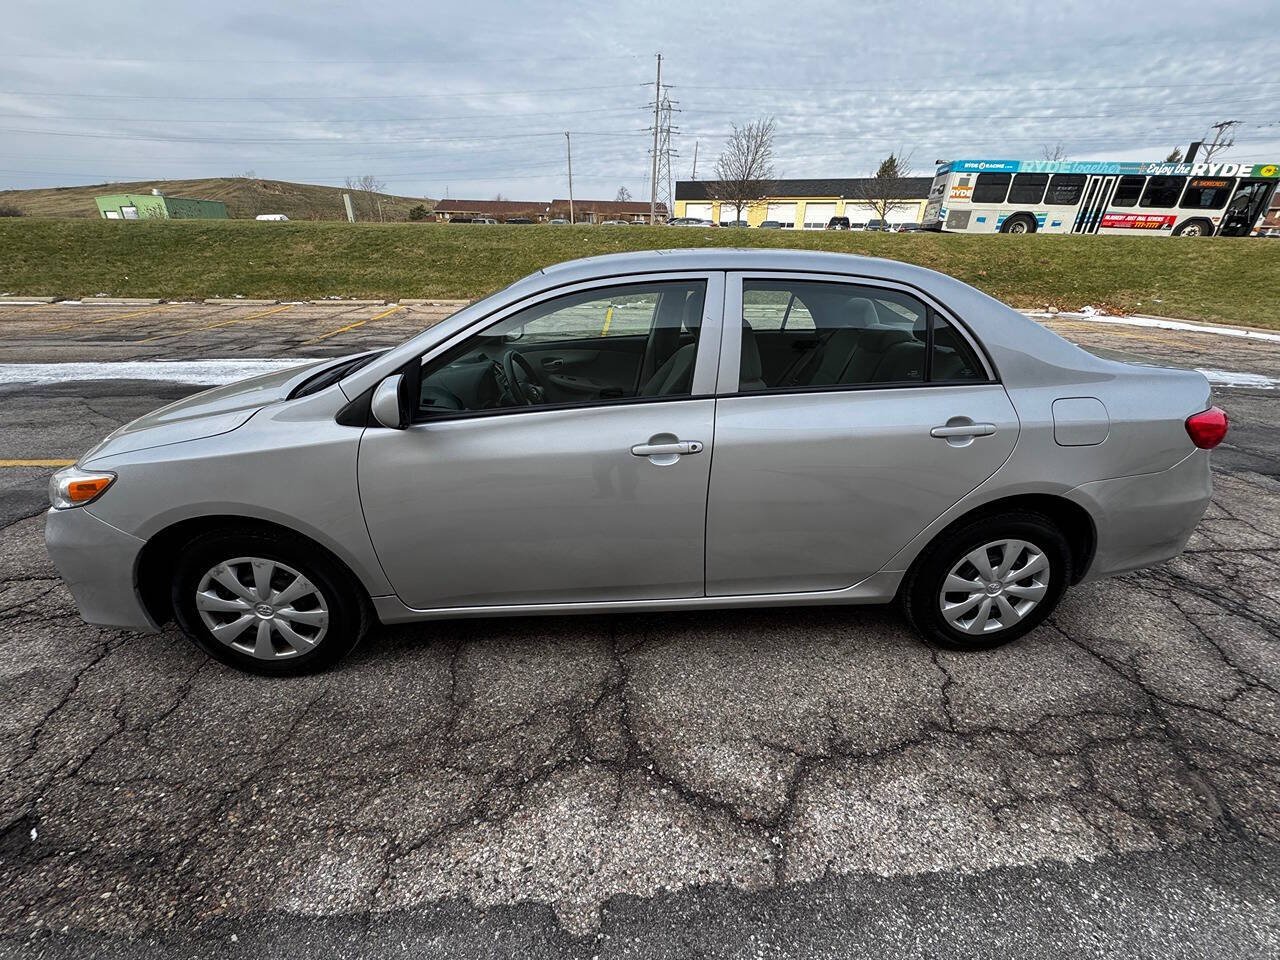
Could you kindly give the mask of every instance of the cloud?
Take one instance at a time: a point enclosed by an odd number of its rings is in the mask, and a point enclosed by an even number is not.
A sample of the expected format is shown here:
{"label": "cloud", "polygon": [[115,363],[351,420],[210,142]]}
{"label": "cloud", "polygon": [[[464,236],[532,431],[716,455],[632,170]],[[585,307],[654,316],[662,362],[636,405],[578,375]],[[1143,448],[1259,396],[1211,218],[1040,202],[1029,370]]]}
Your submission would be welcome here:
{"label": "cloud", "polygon": [[1260,69],[1280,37],[1267,4],[1167,2],[1157,8],[1096,2],[1046,4],[895,2],[779,5],[775,2],[582,4],[568,2],[429,4],[390,0],[377,4],[174,3],[158,18],[150,3],[70,2],[33,7],[10,27],[9,54],[0,64],[0,184],[14,187],[164,177],[229,176],[253,169],[259,176],[326,183],[373,172],[403,195],[548,197],[564,194],[564,130],[573,131],[575,193],[611,197],[621,183],[646,196],[654,52],[660,50],[677,105],[674,172],[689,176],[695,140],[704,176],[732,123],[767,114],[777,117],[777,166],[788,177],[865,174],[891,148],[912,151],[917,172],[929,172],[935,159],[963,156],[1038,157],[1043,144],[1063,143],[1072,158],[1156,159],[1200,136],[1215,119],[1241,119],[1233,159],[1280,157],[1280,130],[1272,110],[1280,84]]}

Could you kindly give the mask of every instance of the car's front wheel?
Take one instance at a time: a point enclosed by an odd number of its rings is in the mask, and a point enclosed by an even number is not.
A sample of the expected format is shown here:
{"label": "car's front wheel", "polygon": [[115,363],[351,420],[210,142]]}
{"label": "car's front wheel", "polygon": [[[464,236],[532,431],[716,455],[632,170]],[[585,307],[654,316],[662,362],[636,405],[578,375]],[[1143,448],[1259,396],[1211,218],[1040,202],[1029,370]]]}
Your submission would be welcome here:
{"label": "car's front wheel", "polygon": [[311,672],[330,666],[355,647],[367,629],[369,617],[363,599],[349,573],[337,561],[309,541],[283,533],[248,529],[213,532],[196,537],[181,551],[172,585],[172,604],[180,627],[211,657],[249,672],[271,675]]}
{"label": "car's front wheel", "polygon": [[1020,511],[982,517],[943,534],[913,568],[903,586],[902,600],[907,619],[926,639],[953,649],[985,649],[1009,643],[1036,628],[1052,613],[1072,575],[1072,552],[1063,534],[1050,519],[1037,513]]}

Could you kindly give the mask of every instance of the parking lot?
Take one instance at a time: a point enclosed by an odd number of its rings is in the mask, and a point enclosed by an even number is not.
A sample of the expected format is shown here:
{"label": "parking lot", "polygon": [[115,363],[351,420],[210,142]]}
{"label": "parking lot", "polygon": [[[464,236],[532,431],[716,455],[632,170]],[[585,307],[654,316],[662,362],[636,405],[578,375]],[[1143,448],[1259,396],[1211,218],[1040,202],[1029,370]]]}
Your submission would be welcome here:
{"label": "parking lot", "polygon": [[[1008,649],[959,655],[922,646],[892,609],[818,608],[433,623],[379,630],[332,673],[280,681],[245,676],[209,660],[173,629],[144,637],[85,626],[45,555],[42,534],[47,475],[123,422],[199,388],[199,362],[337,355],[393,343],[450,313],[453,305],[326,303],[0,306],[0,745],[0,956],[199,957],[441,956],[720,957],[1000,957],[1016,942],[1024,955],[1269,956],[1280,949],[1280,389],[1280,341],[1062,317],[1044,321],[1064,335],[1111,356],[1211,370],[1234,428],[1215,455],[1215,501],[1184,556],[1160,568],[1075,588],[1046,627]],[[84,363],[61,382],[32,382],[15,364]],[[141,379],[137,361],[182,361],[169,380]]]}

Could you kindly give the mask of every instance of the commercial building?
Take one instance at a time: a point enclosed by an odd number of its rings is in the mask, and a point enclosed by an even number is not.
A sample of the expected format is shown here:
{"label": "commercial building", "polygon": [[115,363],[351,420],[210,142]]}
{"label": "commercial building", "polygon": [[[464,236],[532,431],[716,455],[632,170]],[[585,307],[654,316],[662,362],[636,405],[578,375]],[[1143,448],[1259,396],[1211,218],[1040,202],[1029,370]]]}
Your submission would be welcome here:
{"label": "commercial building", "polygon": [[154,191],[147,194],[120,194],[99,196],[94,199],[101,218],[130,220],[147,219],[228,219],[226,204],[220,201],[173,197]]}
{"label": "commercial building", "polygon": [[487,200],[474,200],[446,198],[438,201],[433,210],[436,221],[467,220],[484,217],[502,220],[513,218],[526,218],[536,221],[548,220],[550,204],[545,201]]}
{"label": "commercial building", "polygon": [[[873,178],[797,179],[775,179],[768,197],[747,207],[744,218],[752,228],[767,220],[779,222],[784,228],[805,229],[824,229],[832,217],[846,216],[855,228],[880,217],[876,209],[887,209],[885,219],[889,224],[920,223],[932,177],[907,177],[896,180],[888,187]],[[737,211],[732,205],[716,202],[708,193],[708,181],[677,181],[674,204],[676,217],[694,217],[724,224],[737,219]],[[873,202],[884,201],[879,208]]]}

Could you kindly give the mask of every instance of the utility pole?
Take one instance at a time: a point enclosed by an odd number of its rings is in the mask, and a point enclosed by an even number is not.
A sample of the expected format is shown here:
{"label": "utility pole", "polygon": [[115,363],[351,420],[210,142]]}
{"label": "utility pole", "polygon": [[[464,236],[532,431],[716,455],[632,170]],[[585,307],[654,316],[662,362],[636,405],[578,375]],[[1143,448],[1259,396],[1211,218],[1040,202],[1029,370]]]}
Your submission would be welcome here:
{"label": "utility pole", "polygon": [[1219,152],[1228,149],[1234,145],[1234,137],[1230,135],[1230,131],[1242,121],[1228,120],[1211,125],[1210,129],[1214,130],[1214,137],[1211,143],[1204,148],[1204,161],[1209,161]]}
{"label": "utility pole", "polygon": [[572,173],[571,144],[570,132],[565,132],[566,139],[568,178],[569,208],[569,220],[571,225],[575,223],[573,194]]}
{"label": "utility pole", "polygon": [[696,180],[696,174],[698,151],[698,141],[695,139],[695,144],[692,167],[691,180]]}
{"label": "utility pole", "polygon": [[656,210],[657,200],[659,133],[660,128],[661,88],[661,73],[662,55],[657,53],[657,71],[655,84],[653,142],[650,209],[650,225],[656,224]]}

